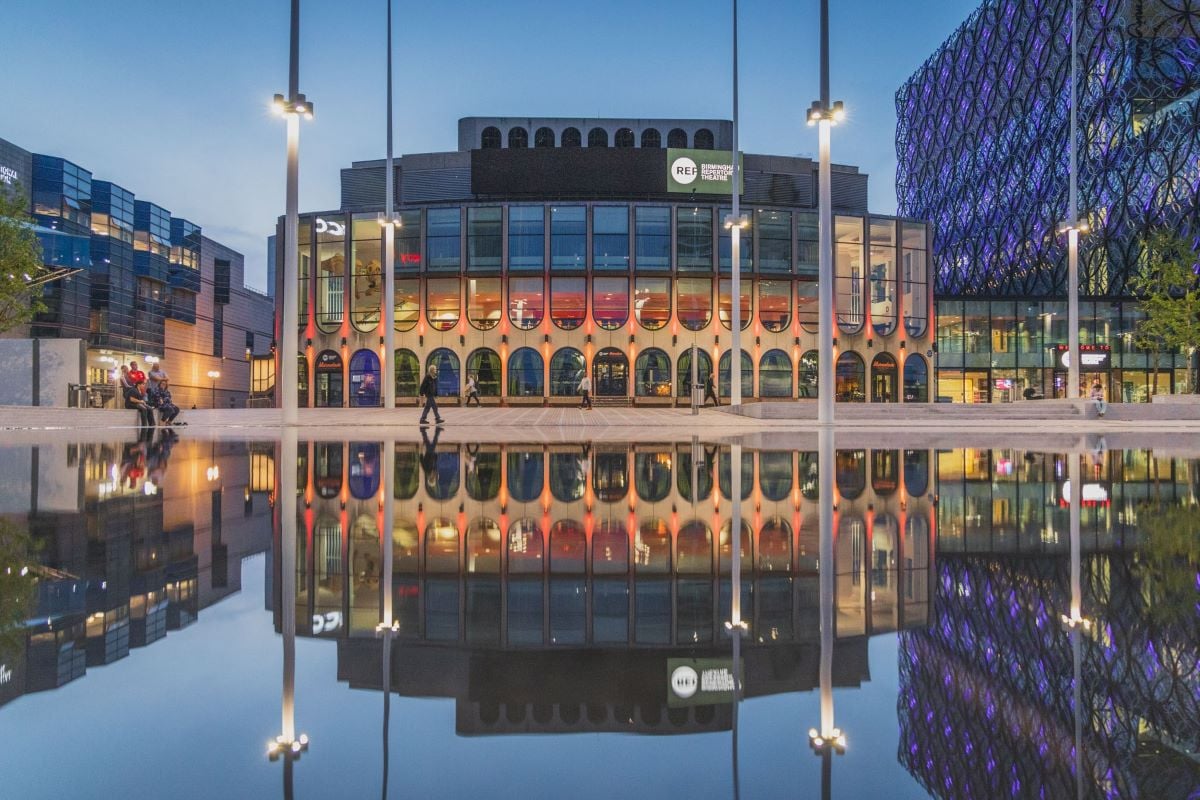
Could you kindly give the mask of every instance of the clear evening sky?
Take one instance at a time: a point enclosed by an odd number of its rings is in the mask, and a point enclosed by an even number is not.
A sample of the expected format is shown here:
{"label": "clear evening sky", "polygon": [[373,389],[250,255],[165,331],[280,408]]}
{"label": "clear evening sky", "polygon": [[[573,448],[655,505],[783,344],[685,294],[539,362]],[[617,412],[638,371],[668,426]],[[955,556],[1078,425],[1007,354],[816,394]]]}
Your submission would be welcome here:
{"label": "clear evening sky", "polygon": [[[265,287],[265,241],[284,205],[284,125],[267,111],[271,94],[286,91],[288,0],[59,0],[5,0],[0,15],[0,136],[29,150],[62,156],[202,226],[206,234],[246,253],[248,284]],[[465,115],[730,118],[730,3],[726,0],[582,3],[393,0],[395,12],[395,153],[453,150],[457,145],[456,120]],[[831,0],[832,98],[845,100],[849,118],[833,135],[833,161],[857,165],[870,175],[871,210],[887,213],[895,210],[894,91],[978,5],[978,0]],[[339,168],[384,155],[384,0],[302,0],[300,88],[316,103],[316,119],[302,127],[300,210],[332,209],[339,206]],[[816,154],[816,133],[804,125],[804,113],[817,92],[817,0],[741,0],[741,150],[769,154]]]}

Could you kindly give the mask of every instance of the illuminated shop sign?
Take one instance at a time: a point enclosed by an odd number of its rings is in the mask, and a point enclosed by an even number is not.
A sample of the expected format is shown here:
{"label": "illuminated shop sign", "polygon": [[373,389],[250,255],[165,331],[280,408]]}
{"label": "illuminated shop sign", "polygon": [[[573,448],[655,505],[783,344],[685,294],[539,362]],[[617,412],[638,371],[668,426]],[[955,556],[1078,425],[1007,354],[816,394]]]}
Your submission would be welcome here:
{"label": "illuminated shop sign", "polygon": [[343,621],[342,612],[335,611],[324,614],[314,614],[312,618],[312,631],[314,635],[328,634],[333,633],[341,629]]}
{"label": "illuminated shop sign", "polygon": [[[1110,370],[1111,354],[1109,345],[1082,344],[1079,346],[1080,352],[1080,371],[1085,372],[1097,372]],[[1068,345],[1058,345],[1055,347],[1056,353],[1056,363],[1062,369],[1070,369],[1070,351]]]}
{"label": "illuminated shop sign", "polygon": [[0,183],[8,185],[13,185],[19,178],[17,171],[11,167],[4,165],[0,165]]}
{"label": "illuminated shop sign", "polygon": [[333,236],[338,237],[344,236],[345,230],[345,225],[336,221],[320,218],[316,218],[315,223],[315,231],[319,234],[327,233]]}
{"label": "illuminated shop sign", "polygon": [[731,658],[674,658],[667,660],[668,707],[674,708],[687,706],[732,703],[734,698],[734,681]]}
{"label": "illuminated shop sign", "polygon": [[[669,192],[731,195],[733,165],[731,151],[721,151],[669,148],[667,152],[668,175],[667,188]],[[744,171],[739,153],[739,195],[744,191]]]}

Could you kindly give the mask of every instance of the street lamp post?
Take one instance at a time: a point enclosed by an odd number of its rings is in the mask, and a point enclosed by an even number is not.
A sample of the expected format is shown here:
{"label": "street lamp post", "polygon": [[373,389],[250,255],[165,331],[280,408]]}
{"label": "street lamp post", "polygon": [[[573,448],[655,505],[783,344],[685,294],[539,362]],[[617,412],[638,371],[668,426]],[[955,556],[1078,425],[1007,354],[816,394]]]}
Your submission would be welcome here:
{"label": "street lamp post", "polygon": [[398,223],[394,213],[393,112],[392,27],[392,0],[386,0],[387,5],[386,64],[386,118],[385,205],[381,221],[384,227],[384,306],[380,317],[383,328],[383,403],[385,408],[394,409],[396,401],[394,339],[395,278],[394,270],[395,248],[395,229]]}
{"label": "street lamp post", "polygon": [[219,378],[221,373],[216,370],[209,370],[206,375],[210,378],[211,390],[211,407],[215,409],[216,408],[215,393],[215,381]]}
{"label": "street lamp post", "polygon": [[299,124],[300,115],[312,119],[313,105],[298,88],[299,16],[299,0],[291,0],[288,97],[276,93],[273,102],[274,111],[287,118],[287,150],[286,211],[284,237],[283,301],[277,387],[285,425],[296,425],[298,418],[298,400],[297,396],[299,339],[298,333],[298,216]]}
{"label": "street lamp post", "polygon": [[1078,5],[1077,0],[1072,0],[1070,40],[1071,48],[1069,77],[1070,85],[1069,150],[1069,218],[1065,228],[1068,238],[1068,376],[1067,398],[1074,399],[1080,398],[1079,309],[1079,281],[1078,264],[1079,234],[1087,232],[1087,224],[1079,221],[1077,189],[1078,158],[1077,153],[1077,63]]}
{"label": "street lamp post", "polygon": [[731,406],[736,407],[742,403],[741,360],[740,256],[740,234],[745,224],[740,215],[740,170],[738,145],[739,111],[738,74],[738,9],[737,0],[732,1],[732,58],[733,62],[732,81],[732,214],[725,222],[731,233],[731,323],[732,329],[730,363]]}
{"label": "street lamp post", "polygon": [[844,106],[842,101],[831,102],[829,89],[828,0],[820,0],[820,98],[812,103],[808,113],[807,122],[809,126],[817,126],[819,135],[819,249],[818,282],[819,301],[818,348],[818,423],[828,425],[834,422],[834,379],[833,328],[835,324],[831,198],[831,174],[830,149],[831,127],[844,118]]}

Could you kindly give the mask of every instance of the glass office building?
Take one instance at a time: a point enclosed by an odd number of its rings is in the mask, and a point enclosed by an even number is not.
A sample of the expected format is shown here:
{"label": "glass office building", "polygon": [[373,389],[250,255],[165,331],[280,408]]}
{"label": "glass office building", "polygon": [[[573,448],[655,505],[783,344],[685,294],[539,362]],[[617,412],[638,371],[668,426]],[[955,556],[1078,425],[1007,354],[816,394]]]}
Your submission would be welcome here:
{"label": "glass office building", "polygon": [[[959,402],[1010,401],[1029,391],[1047,396],[1065,396],[1067,242],[1058,232],[1068,217],[1070,9],[1067,3],[1038,4],[1027,0],[987,0],[897,92],[897,190],[900,213],[929,219],[933,232],[931,252],[936,275],[937,395]],[[1081,360],[1085,385],[1100,381],[1111,401],[1147,401],[1152,394],[1186,390],[1188,353],[1140,351],[1131,340],[1140,312],[1132,296],[1133,281],[1144,261],[1143,245],[1150,231],[1168,227],[1200,245],[1200,18],[1188,6],[1152,0],[1121,3],[1079,2],[1079,210],[1091,229],[1080,244],[1080,339],[1093,354]]]}
{"label": "glass office building", "polygon": [[[549,404],[578,402],[579,379],[590,373],[594,394],[603,401],[649,405],[687,404],[694,344],[700,382],[711,373],[718,395],[730,395],[732,316],[730,195],[670,190],[667,164],[685,147],[693,158],[729,161],[730,122],[696,120],[465,119],[459,122],[459,151],[396,159],[397,208],[402,225],[396,236],[394,310],[383,309],[381,212],[384,198],[384,162],[358,162],[343,171],[341,209],[301,215],[299,245],[300,403],[319,407],[380,405],[381,357],[395,358],[398,403],[412,404],[425,368],[437,364],[442,398],[454,402],[470,374],[486,403]],[[928,402],[933,341],[927,227],[924,222],[870,214],[866,206],[867,177],[853,167],[833,167],[837,339],[836,394],[840,402]],[[809,159],[745,154],[740,298],[742,396],[763,401],[817,397],[817,261],[816,164]],[[396,351],[382,354],[382,324],[394,325]]]}

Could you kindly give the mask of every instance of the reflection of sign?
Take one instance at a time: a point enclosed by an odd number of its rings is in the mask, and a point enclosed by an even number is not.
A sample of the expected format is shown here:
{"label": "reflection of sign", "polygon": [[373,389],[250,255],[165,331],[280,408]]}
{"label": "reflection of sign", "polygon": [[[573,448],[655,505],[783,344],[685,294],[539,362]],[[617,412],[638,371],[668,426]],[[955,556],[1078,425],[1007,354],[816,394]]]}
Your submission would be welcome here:
{"label": "reflection of sign", "polygon": [[[1109,495],[1105,486],[1099,483],[1083,483],[1080,500],[1082,505],[1107,505],[1109,501]],[[1072,489],[1070,480],[1063,482],[1060,495],[1061,499],[1061,506],[1065,507],[1070,505]]]}
{"label": "reflection of sign", "polygon": [[[732,154],[728,151],[701,150],[669,148],[667,152],[667,163],[668,167],[667,188],[668,192],[678,192],[712,194],[731,194],[733,167]],[[744,172],[739,168],[740,188],[739,195],[744,189]],[[742,163],[739,155],[739,167]]]}
{"label": "reflection of sign", "polygon": [[[1108,345],[1079,345],[1080,353],[1080,371],[1085,372],[1096,372],[1109,370],[1110,364],[1110,349]],[[1063,345],[1056,345],[1057,361],[1060,367],[1069,370],[1071,358],[1069,346]]]}
{"label": "reflection of sign", "polygon": [[345,234],[345,224],[321,218],[316,218],[315,223],[315,229],[318,234],[326,233],[339,238]]}
{"label": "reflection of sign", "polygon": [[732,671],[732,658],[703,658],[699,659],[675,658],[667,660],[668,694],[668,707],[677,707],[699,705],[708,705],[734,702],[734,679]]}
{"label": "reflection of sign", "polygon": [[11,682],[13,675],[12,671],[7,664],[0,663],[0,685],[4,685]]}
{"label": "reflection of sign", "polygon": [[10,186],[15,183],[19,176],[15,169],[0,164],[0,182]]}
{"label": "reflection of sign", "polygon": [[312,618],[313,634],[318,635],[324,633],[331,633],[340,629],[342,625],[342,614],[338,611],[333,611],[323,615],[319,614],[314,614]]}
{"label": "reflection of sign", "polygon": [[421,261],[421,257],[419,253],[401,253],[399,259],[401,264],[410,264],[419,265]]}

